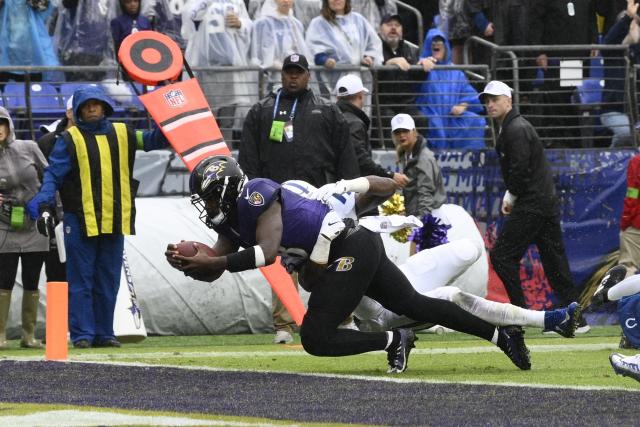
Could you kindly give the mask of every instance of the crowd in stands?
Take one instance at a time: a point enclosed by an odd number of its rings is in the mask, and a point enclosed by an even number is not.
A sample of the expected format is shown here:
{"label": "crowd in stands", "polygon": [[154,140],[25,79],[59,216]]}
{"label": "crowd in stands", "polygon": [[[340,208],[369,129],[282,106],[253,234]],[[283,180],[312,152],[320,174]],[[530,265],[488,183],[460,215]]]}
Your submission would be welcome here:
{"label": "crowd in stands", "polygon": [[[595,114],[605,113],[600,131],[605,135],[595,146],[633,146],[632,129],[635,118],[630,116],[629,101],[624,99],[626,74],[623,55],[636,64],[636,55],[620,50],[555,49],[567,45],[637,45],[637,39],[625,36],[631,19],[624,0],[500,0],[441,0],[437,1],[355,0],[50,0],[42,1],[4,0],[0,1],[0,66],[116,66],[116,52],[127,34],[152,29],[170,36],[183,50],[188,63],[194,67],[216,67],[212,70],[196,72],[222,128],[234,130],[238,140],[248,108],[264,94],[278,86],[283,57],[297,52],[309,58],[313,69],[312,88],[324,98],[336,102],[335,84],[342,75],[358,72],[367,88],[366,112],[376,111],[371,132],[384,141],[390,139],[389,122],[396,113],[410,113],[432,148],[467,149],[485,148],[489,144],[490,125],[476,99],[477,90],[491,77],[506,81],[520,96],[515,97],[523,114],[530,118],[548,148],[574,148],[586,146],[580,101],[585,89],[562,74],[574,67],[575,80],[605,79],[592,87],[604,105]],[[60,72],[29,71],[30,82],[96,82],[116,79],[109,72],[83,69]],[[473,35],[499,46],[516,46],[517,62],[472,43],[467,56],[464,47]],[[0,71],[0,90],[7,81],[25,81],[25,71]],[[492,75],[470,78],[466,64],[487,64]],[[263,79],[259,79],[247,67],[260,67]],[[438,67],[461,65],[459,70]],[[610,66],[601,66],[603,56]],[[414,9],[423,14],[420,22]],[[218,67],[232,67],[228,72]]]}

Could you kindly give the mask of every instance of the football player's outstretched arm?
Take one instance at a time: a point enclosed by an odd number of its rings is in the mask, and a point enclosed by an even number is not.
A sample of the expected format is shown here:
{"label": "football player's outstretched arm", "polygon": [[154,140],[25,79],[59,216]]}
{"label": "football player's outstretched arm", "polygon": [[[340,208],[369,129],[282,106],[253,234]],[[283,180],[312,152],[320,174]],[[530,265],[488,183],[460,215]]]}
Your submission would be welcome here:
{"label": "football player's outstretched arm", "polygon": [[396,181],[390,178],[370,175],[365,178],[369,181],[369,189],[364,193],[357,194],[356,203],[356,210],[357,214],[367,211],[381,204],[394,194],[396,190],[400,188]]}

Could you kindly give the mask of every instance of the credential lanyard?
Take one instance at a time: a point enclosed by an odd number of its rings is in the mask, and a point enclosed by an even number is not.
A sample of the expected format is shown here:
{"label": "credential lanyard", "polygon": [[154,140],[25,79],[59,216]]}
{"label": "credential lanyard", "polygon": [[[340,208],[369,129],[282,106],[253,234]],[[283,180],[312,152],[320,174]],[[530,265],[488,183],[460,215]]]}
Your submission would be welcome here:
{"label": "credential lanyard", "polygon": [[[274,106],[273,113],[273,120],[275,120],[277,113],[278,108],[281,94],[283,89],[279,89],[277,94],[276,99]],[[296,108],[297,106],[298,99],[296,96],[296,98],[293,105],[292,110],[290,114],[290,120],[292,121],[295,115]]]}

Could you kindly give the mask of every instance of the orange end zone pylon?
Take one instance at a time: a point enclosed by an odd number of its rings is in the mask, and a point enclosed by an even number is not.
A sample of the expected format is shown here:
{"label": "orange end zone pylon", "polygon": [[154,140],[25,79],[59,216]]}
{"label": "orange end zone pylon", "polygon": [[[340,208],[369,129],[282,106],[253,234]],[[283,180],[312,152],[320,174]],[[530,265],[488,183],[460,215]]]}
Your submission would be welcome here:
{"label": "orange end zone pylon", "polygon": [[[124,40],[118,53],[119,61],[127,73],[132,79],[145,85],[162,86],[150,93],[138,97],[190,171],[204,158],[214,155],[231,155],[200,86],[195,78],[180,82],[174,83],[180,75],[184,63],[190,75],[190,71],[177,44],[165,35],[152,31],[140,31],[127,36]],[[281,265],[278,258],[277,262],[260,270],[296,323],[300,325],[306,310],[290,276]]]}
{"label": "orange end zone pylon", "polygon": [[68,356],[68,346],[67,342],[68,326],[68,286],[67,282],[48,282],[46,298],[47,302],[46,307],[46,337],[45,360],[67,360]]}

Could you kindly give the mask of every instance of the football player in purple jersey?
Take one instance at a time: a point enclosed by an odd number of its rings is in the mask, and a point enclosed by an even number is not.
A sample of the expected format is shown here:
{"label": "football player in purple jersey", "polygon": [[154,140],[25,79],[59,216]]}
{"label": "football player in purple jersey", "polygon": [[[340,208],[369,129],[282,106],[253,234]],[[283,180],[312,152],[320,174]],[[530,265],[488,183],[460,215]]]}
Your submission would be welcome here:
{"label": "football player in purple jersey", "polygon": [[[190,178],[192,201],[206,225],[219,234],[214,249],[219,256],[209,256],[199,250],[193,258],[180,255],[175,244],[169,244],[165,253],[167,260],[173,267],[198,280],[214,281],[224,270],[236,272],[257,268],[275,262],[279,250],[288,251],[295,250],[309,255],[309,260],[298,267],[300,283],[310,294],[307,311],[300,329],[301,342],[306,352],[318,356],[345,356],[386,349],[390,374],[406,371],[409,354],[417,337],[411,329],[400,329],[378,332],[365,332],[338,328],[339,324],[351,313],[365,294],[392,311],[420,322],[431,322],[490,341],[503,350],[515,365],[524,370],[530,369],[530,360],[521,329],[512,326],[497,327],[465,311],[450,301],[426,297],[415,290],[402,272],[387,257],[380,235],[360,226],[347,226],[340,216],[321,201],[308,199],[288,190],[271,180],[260,178],[248,180],[234,159],[227,156],[214,156],[203,160],[193,171]],[[362,177],[342,182],[343,192],[366,193],[370,187],[370,179]]]}

